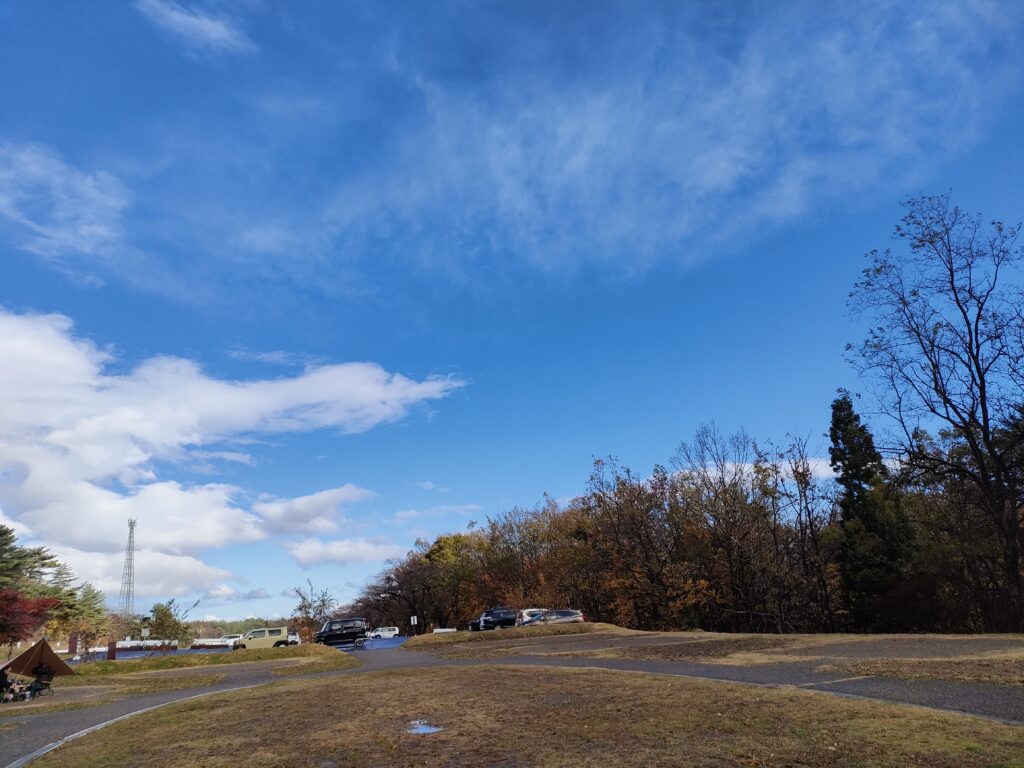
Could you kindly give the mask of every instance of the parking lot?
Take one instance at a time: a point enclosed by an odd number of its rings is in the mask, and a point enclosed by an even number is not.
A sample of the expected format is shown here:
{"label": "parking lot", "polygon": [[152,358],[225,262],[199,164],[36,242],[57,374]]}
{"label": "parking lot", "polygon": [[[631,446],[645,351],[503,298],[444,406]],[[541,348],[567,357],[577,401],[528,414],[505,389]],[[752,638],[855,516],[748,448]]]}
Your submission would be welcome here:
{"label": "parking lot", "polygon": [[350,643],[334,646],[340,650],[348,652],[360,652],[375,651],[396,649],[403,645],[409,638],[407,637],[397,637],[393,638],[367,638],[362,647],[356,647]]}

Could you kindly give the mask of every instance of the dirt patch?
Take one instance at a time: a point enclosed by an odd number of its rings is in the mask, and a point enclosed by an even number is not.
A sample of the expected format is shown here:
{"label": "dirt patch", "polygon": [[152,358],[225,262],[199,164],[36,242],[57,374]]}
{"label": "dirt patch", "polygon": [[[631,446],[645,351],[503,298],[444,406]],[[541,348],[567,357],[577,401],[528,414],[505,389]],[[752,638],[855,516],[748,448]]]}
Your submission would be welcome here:
{"label": "dirt patch", "polygon": [[[107,768],[113,765],[236,767],[241,754],[247,766],[553,766],[859,766],[867,768],[919,765],[941,768],[1019,765],[1024,749],[1024,729],[978,719],[787,689],[769,689],[604,670],[525,667],[472,667],[408,669],[292,683],[185,702],[119,723],[60,748],[38,764],[66,768]],[[406,733],[412,720],[425,720],[444,729],[423,735]],[[239,728],[238,712],[246,713]]]}

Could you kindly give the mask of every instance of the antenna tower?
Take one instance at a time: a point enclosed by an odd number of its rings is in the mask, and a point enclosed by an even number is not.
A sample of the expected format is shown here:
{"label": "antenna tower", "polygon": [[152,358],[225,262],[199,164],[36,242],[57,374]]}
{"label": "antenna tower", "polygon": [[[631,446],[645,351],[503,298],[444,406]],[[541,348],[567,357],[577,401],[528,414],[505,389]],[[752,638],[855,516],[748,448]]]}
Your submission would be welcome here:
{"label": "antenna tower", "polygon": [[124,618],[128,619],[134,616],[134,535],[136,523],[135,519],[128,519],[129,534],[125,554],[121,587],[117,613]]}

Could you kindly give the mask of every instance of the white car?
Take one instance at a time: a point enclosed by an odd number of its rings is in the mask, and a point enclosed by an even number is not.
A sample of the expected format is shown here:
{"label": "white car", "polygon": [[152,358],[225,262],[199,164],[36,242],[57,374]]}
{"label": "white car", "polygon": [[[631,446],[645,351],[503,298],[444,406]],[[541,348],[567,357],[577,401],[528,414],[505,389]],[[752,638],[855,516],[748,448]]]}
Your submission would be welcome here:
{"label": "white car", "polygon": [[540,616],[548,612],[549,609],[531,608],[519,610],[517,615],[516,624],[518,626],[522,626],[531,622]]}
{"label": "white car", "polygon": [[369,637],[373,639],[388,639],[393,638],[399,635],[399,631],[398,627],[379,627],[374,629],[369,633]]}

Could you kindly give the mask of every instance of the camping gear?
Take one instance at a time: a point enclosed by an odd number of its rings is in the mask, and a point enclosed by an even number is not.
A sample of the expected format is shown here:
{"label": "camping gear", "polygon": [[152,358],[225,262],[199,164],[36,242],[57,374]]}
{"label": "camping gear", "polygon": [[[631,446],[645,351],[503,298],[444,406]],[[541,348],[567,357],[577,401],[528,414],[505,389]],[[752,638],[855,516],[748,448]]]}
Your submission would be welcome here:
{"label": "camping gear", "polygon": [[54,676],[67,675],[73,675],[77,673],[57,655],[45,639],[41,639],[18,656],[0,665],[0,669],[12,674],[40,679],[48,684]]}

